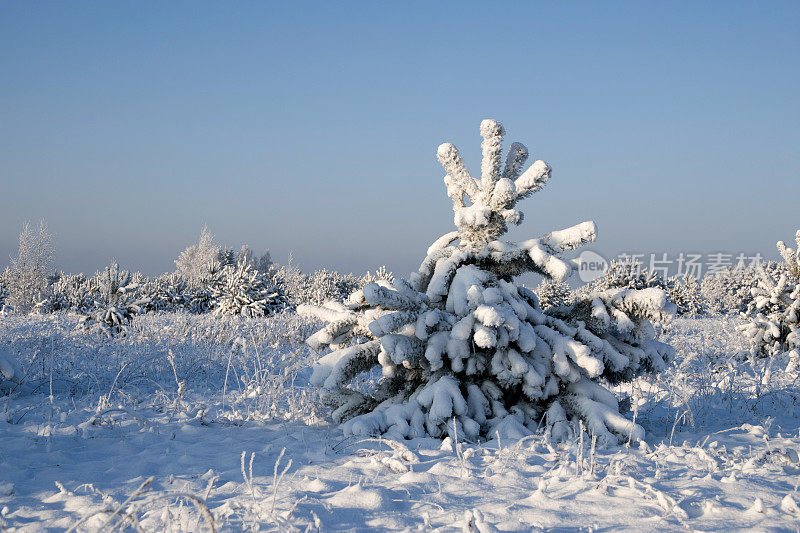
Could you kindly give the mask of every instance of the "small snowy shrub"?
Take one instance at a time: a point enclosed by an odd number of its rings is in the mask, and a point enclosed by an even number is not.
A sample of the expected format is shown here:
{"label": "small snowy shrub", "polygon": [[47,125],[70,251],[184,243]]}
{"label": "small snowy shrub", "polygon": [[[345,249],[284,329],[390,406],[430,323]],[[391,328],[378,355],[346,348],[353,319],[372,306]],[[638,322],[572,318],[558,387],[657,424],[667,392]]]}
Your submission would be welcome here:
{"label": "small snowy shrub", "polygon": [[273,272],[273,278],[284,290],[290,307],[294,308],[303,304],[312,304],[319,305],[329,300],[344,301],[348,295],[363,285],[362,280],[351,274],[344,275],[337,272],[324,269],[319,269],[309,274],[304,273],[298,268],[290,264],[276,268]]}
{"label": "small snowy shrub", "polygon": [[101,332],[109,337],[125,333],[132,317],[142,311],[142,306],[148,301],[136,298],[140,283],[134,279],[142,279],[141,274],[134,274],[120,269],[117,263],[113,264],[97,273],[90,281],[94,299],[92,309],[82,313],[78,326],[79,330]]}
{"label": "small snowy shrub", "polygon": [[721,314],[740,313],[746,310],[751,299],[750,290],[757,282],[757,271],[751,267],[738,266],[735,268],[725,268],[712,274],[706,274],[701,282],[701,293],[706,301],[710,312],[714,314]]}
{"label": "small snowy shrub", "polygon": [[[582,419],[601,442],[643,437],[644,430],[621,415],[615,396],[603,386],[629,380],[643,373],[662,370],[674,351],[656,340],[651,320],[660,320],[675,311],[661,288],[600,290],[565,306],[542,310],[535,294],[514,281],[516,276],[532,272],[563,282],[574,269],[561,255],[595,239],[596,226],[592,221],[521,242],[498,241],[511,224],[521,224],[523,214],[516,209],[517,202],[542,189],[550,176],[550,166],[539,160],[522,172],[529,151],[520,143],[512,144],[503,167],[501,161],[503,126],[492,119],[481,122],[482,150],[481,180],[475,179],[468,172],[455,145],[442,144],[436,153],[446,172],[445,183],[452,202],[457,230],[434,241],[418,271],[407,280],[376,281],[354,292],[344,303],[330,302],[320,306],[302,305],[297,312],[329,323],[307,340],[311,346],[333,350],[319,360],[311,378],[333,409],[333,420],[344,421],[344,433],[359,435],[387,433],[394,437],[441,436],[472,440],[498,434],[517,438],[532,433],[542,422],[554,439],[569,437],[569,420]],[[361,375],[379,368],[383,377],[374,387],[352,385]]]}
{"label": "small snowy shrub", "polygon": [[674,303],[671,297],[674,293],[674,285],[675,281],[673,278],[665,279],[659,274],[651,272],[636,260],[629,258],[621,260],[613,260],[602,276],[593,282],[580,287],[576,292],[581,297],[585,298],[596,292],[600,292],[615,289],[624,289],[642,290],[650,288],[657,288],[666,292],[668,301]]}
{"label": "small snowy shrub", "polygon": [[636,260],[627,259],[625,260],[615,260],[610,263],[603,275],[592,283],[591,289],[597,291],[602,291],[610,289],[625,288],[640,290],[653,287],[657,287],[664,288],[664,282],[662,278],[655,273],[651,273]]}
{"label": "small snowy shrub", "polygon": [[249,317],[259,317],[274,314],[286,308],[286,300],[280,286],[270,284],[270,280],[265,274],[254,269],[245,260],[233,265],[227,265],[214,271],[210,287],[210,293],[212,300],[212,314],[217,315],[241,315]]}
{"label": "small snowy shrub", "polygon": [[536,288],[534,291],[537,297],[542,310],[546,310],[552,307],[570,305],[573,301],[574,297],[572,291],[567,283],[549,278],[545,278]]}
{"label": "small snowy shrub", "polygon": [[677,305],[677,315],[682,316],[698,316],[706,313],[706,304],[701,292],[700,285],[695,277],[687,273],[683,277],[674,276],[668,279],[664,289],[667,293],[669,300]]}
{"label": "small snowy shrub", "polygon": [[716,314],[739,314],[746,311],[753,300],[752,290],[759,282],[761,269],[772,277],[779,278],[785,271],[784,264],[770,261],[758,264],[738,265],[734,268],[725,268],[713,274],[706,274],[701,283],[701,294],[706,301],[709,312]]}
{"label": "small snowy shrub", "polygon": [[138,293],[147,303],[143,306],[145,311],[162,311],[167,312],[190,311],[192,301],[190,284],[187,279],[176,273],[168,273],[151,280],[146,280],[139,288]]}
{"label": "small snowy shrub", "polygon": [[[781,241],[776,244],[784,260],[784,270],[773,269],[773,273],[760,269],[758,283],[751,291],[753,300],[748,307],[746,315],[750,320],[748,324],[742,325],[740,329],[751,344],[754,354],[764,357],[773,357],[785,354],[789,360],[788,372],[797,369],[800,357],[800,230],[796,233],[797,251],[790,249]],[[774,274],[779,273],[779,277]]]}
{"label": "small snowy shrub", "polygon": [[85,312],[93,308],[94,299],[97,295],[90,281],[82,274],[69,274],[61,272],[51,288],[51,295],[50,299],[53,310],[57,311],[62,310],[70,310],[78,312]]}
{"label": "small snowy shrub", "polygon": [[93,290],[95,293],[95,305],[112,306],[124,305],[135,296],[137,290],[143,277],[140,273],[132,273],[128,271],[120,269],[118,264],[114,262],[110,266],[99,272],[92,278]]}

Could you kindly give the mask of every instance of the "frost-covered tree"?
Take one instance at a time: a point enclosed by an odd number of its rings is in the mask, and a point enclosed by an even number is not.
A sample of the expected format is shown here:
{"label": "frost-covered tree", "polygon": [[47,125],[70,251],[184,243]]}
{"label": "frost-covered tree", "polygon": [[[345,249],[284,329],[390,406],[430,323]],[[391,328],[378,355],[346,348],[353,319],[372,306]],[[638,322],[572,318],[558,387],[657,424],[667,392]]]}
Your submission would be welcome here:
{"label": "frost-covered tree", "polygon": [[628,289],[641,290],[651,288],[660,288],[667,294],[668,301],[672,301],[671,297],[674,293],[675,278],[666,279],[658,273],[651,272],[634,258],[628,258],[611,261],[603,275],[594,281],[579,288],[575,293],[584,297],[594,292],[624,288]]}
{"label": "frost-covered tree", "polygon": [[545,278],[534,290],[542,310],[546,310],[552,307],[559,306],[563,306],[571,304],[574,298],[573,292],[567,283],[549,278]]}
{"label": "frost-covered tree", "polygon": [[712,274],[707,274],[701,282],[701,294],[706,301],[709,312],[716,314],[738,314],[746,311],[753,300],[752,290],[759,282],[762,270],[771,277],[777,279],[786,272],[786,264],[773,261],[754,263],[746,265],[740,264],[732,268],[725,268]]}
{"label": "frost-covered tree", "polygon": [[148,302],[143,306],[145,311],[162,311],[171,312],[192,310],[193,293],[196,291],[183,276],[176,273],[166,273],[154,279],[149,279],[140,285],[138,292],[141,298]]}
{"label": "frost-covered tree", "polygon": [[754,354],[764,357],[774,357],[785,354],[789,360],[789,371],[796,370],[800,362],[800,229],[796,234],[797,250],[793,250],[785,245],[782,240],[777,243],[778,249],[784,260],[784,269],[774,269],[771,274],[766,268],[759,269],[759,278],[756,286],[751,291],[753,298],[746,313],[750,321],[739,328],[751,343]]}
{"label": "frost-covered tree", "polygon": [[253,265],[255,269],[261,272],[268,274],[273,270],[273,264],[270,250],[266,249],[264,253],[260,256],[255,258],[254,265]]}
{"label": "frost-covered tree", "polygon": [[213,308],[212,313],[216,315],[241,315],[251,317],[259,317],[273,314],[282,310],[286,307],[286,300],[280,287],[271,284],[269,279],[265,274],[254,269],[245,260],[233,265],[228,265],[214,272],[210,287]]}
{"label": "frost-covered tree", "polygon": [[230,264],[245,263],[254,269],[262,273],[269,274],[272,266],[271,253],[269,249],[259,256],[255,254],[249,246],[244,244],[238,254],[232,254],[231,249],[227,249],[220,253],[218,257],[218,262],[223,266]]}
{"label": "frost-covered tree", "polygon": [[138,273],[133,274],[128,271],[120,269],[117,263],[113,262],[110,266],[95,274],[91,281],[91,287],[94,297],[93,308],[81,315],[77,328],[83,331],[98,331],[109,337],[127,332],[127,327],[133,317],[142,311],[147,301],[139,298],[137,292],[143,277]]}
{"label": "frost-covered tree", "polygon": [[31,227],[30,223],[26,222],[19,236],[19,247],[17,256],[12,258],[6,280],[7,288],[9,292],[7,302],[16,312],[27,312],[31,310],[40,302],[48,298],[49,278],[52,273],[54,256],[53,237],[48,231],[45,222],[41,221],[38,228]]}
{"label": "frost-covered tree", "polygon": [[0,273],[0,313],[3,313],[6,305],[6,301],[9,295],[5,280],[7,275],[10,270],[8,268],[2,273]]}
{"label": "frost-covered tree", "polygon": [[701,282],[701,293],[706,301],[710,312],[714,314],[721,314],[740,313],[745,311],[752,300],[750,289],[756,285],[758,279],[757,268],[753,266],[746,266],[740,265],[734,268],[726,267],[714,273],[706,274]]}
{"label": "frost-covered tree", "polygon": [[231,247],[227,247],[220,250],[216,257],[216,261],[221,269],[222,268],[230,265],[232,266],[237,264],[237,255],[235,251]]}
{"label": "frost-covered tree", "polygon": [[132,273],[126,270],[121,269],[115,261],[110,266],[95,274],[93,281],[97,295],[96,299],[101,305],[108,306],[115,306],[124,305],[130,297],[135,295],[142,277],[140,273]]}
{"label": "frost-covered tree", "polygon": [[210,279],[212,265],[217,261],[220,250],[213,242],[213,235],[209,232],[208,228],[204,226],[199,237],[198,243],[190,246],[180,254],[179,258],[175,262],[178,273],[194,286],[200,285]]}
{"label": "frost-covered tree", "polygon": [[670,301],[676,304],[677,308],[677,314],[680,316],[698,316],[706,313],[706,303],[701,293],[700,285],[695,277],[687,273],[683,277],[674,276],[668,279],[664,288]]}
{"label": "frost-covered tree", "polygon": [[51,287],[51,302],[53,310],[72,310],[83,314],[93,308],[94,301],[98,296],[96,288],[83,274],[68,274],[64,272],[60,272],[56,280]]}
{"label": "frost-covered tree", "polygon": [[[550,176],[550,167],[541,160],[522,171],[529,152],[521,143],[511,144],[503,166],[501,160],[502,125],[493,119],[481,122],[482,152],[481,179],[472,178],[455,146],[442,143],[436,155],[447,173],[444,179],[453,206],[456,229],[433,242],[418,271],[407,280],[373,282],[354,292],[344,303],[331,302],[321,306],[301,305],[299,312],[329,323],[307,340],[311,346],[333,350],[318,361],[311,378],[333,409],[333,420],[343,421],[346,434],[364,435],[386,433],[398,438],[428,435],[475,439],[489,435],[521,436],[533,432],[542,422],[554,438],[565,438],[571,430],[567,420],[580,418],[601,441],[643,437],[644,430],[621,415],[615,397],[601,383],[618,383],[643,373],[662,370],[674,350],[656,340],[651,320],[660,320],[675,310],[661,289],[612,289],[595,292],[567,306],[542,310],[535,293],[515,283],[515,276],[532,272],[563,282],[573,271],[573,263],[560,256],[595,239],[595,225],[592,221],[521,242],[498,241],[510,225],[523,221],[517,203],[543,188]],[[379,368],[383,377],[372,387],[354,384],[355,377]]]}
{"label": "frost-covered tree", "polygon": [[255,266],[255,255],[252,251],[248,245],[242,245],[241,249],[237,256],[237,263],[245,263],[250,266],[254,268]]}
{"label": "frost-covered tree", "polygon": [[351,274],[342,274],[338,272],[325,269],[318,269],[311,273],[304,273],[290,261],[288,265],[278,266],[271,269],[271,276],[275,283],[282,288],[286,296],[289,308],[294,308],[303,304],[312,304],[319,305],[329,300],[343,301],[354,291],[364,285],[363,279]]}
{"label": "frost-covered tree", "polygon": [[592,282],[592,290],[600,291],[619,288],[627,288],[639,290],[654,287],[664,288],[664,281],[659,275],[650,272],[635,259],[628,258],[621,260],[615,260],[611,261],[608,267],[601,277]]}

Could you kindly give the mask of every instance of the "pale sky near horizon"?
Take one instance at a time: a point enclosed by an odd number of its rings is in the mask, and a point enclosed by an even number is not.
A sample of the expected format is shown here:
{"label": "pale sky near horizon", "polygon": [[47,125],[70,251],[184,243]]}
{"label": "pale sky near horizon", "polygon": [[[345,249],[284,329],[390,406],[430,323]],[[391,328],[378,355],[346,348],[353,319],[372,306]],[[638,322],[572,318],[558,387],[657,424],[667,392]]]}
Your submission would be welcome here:
{"label": "pale sky near horizon", "polygon": [[493,117],[505,123],[507,143],[520,141],[554,168],[548,187],[520,205],[527,219],[509,238],[530,238],[586,220],[596,220],[600,238],[591,248],[609,257],[620,252],[759,252],[773,258],[775,240],[791,241],[800,223],[797,206],[800,190],[800,3],[794,2],[605,2],[601,3],[355,2],[0,2],[0,269],[14,251],[22,222],[45,219],[55,236],[58,267],[91,273],[116,258],[123,267],[153,274],[175,269],[172,261],[207,225],[220,244],[270,250],[281,263],[290,251],[305,270],[323,267],[359,273],[383,264],[401,276],[416,268],[432,240],[453,229],[452,214],[435,153],[441,141],[457,144],[475,176],[479,174],[479,120]]}

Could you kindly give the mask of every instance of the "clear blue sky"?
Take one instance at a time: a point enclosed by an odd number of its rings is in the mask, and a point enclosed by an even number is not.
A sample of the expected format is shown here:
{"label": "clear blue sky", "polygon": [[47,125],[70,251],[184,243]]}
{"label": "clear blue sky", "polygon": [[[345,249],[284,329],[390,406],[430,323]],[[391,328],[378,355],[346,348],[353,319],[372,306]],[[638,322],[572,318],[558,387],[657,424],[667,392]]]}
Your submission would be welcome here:
{"label": "clear blue sky", "polygon": [[430,241],[452,229],[452,215],[434,150],[442,141],[454,142],[479,174],[479,120],[493,117],[505,123],[509,141],[520,140],[555,169],[546,189],[521,205],[527,219],[511,238],[527,238],[593,218],[599,225],[598,251],[741,251],[773,254],[775,240],[791,239],[800,222],[800,2],[593,2],[589,3],[367,2],[0,2],[0,265],[14,252],[21,223],[45,218],[56,237],[58,265],[69,271],[94,271],[114,257],[125,267],[155,274],[173,269],[172,259],[208,225],[220,243],[270,249],[280,262],[291,249],[301,266],[360,271],[382,264],[403,275],[418,266]]}

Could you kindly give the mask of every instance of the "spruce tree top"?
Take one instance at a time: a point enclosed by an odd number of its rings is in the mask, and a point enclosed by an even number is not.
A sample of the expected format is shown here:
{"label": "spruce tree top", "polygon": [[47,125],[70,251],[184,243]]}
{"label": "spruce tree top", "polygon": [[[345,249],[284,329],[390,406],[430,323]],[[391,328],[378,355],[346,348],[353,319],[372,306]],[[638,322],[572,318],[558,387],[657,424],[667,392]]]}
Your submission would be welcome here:
{"label": "spruce tree top", "polygon": [[447,173],[444,179],[448,195],[453,202],[454,222],[458,229],[441,237],[428,250],[429,257],[459,240],[458,248],[479,258],[480,266],[505,279],[527,272],[535,272],[560,281],[566,279],[572,272],[572,264],[555,257],[560,253],[594,241],[596,234],[595,222],[584,222],[568,229],[553,232],[543,237],[516,243],[501,242],[496,240],[508,231],[508,224],[520,225],[524,214],[515,207],[519,201],[542,189],[550,177],[552,169],[545,161],[537,160],[523,172],[524,165],[529,155],[528,149],[518,141],[511,145],[503,166],[501,162],[504,127],[496,120],[488,119],[481,122],[482,150],[481,179],[476,179],[470,175],[457,148],[451,143],[441,144],[437,151],[437,157]]}

